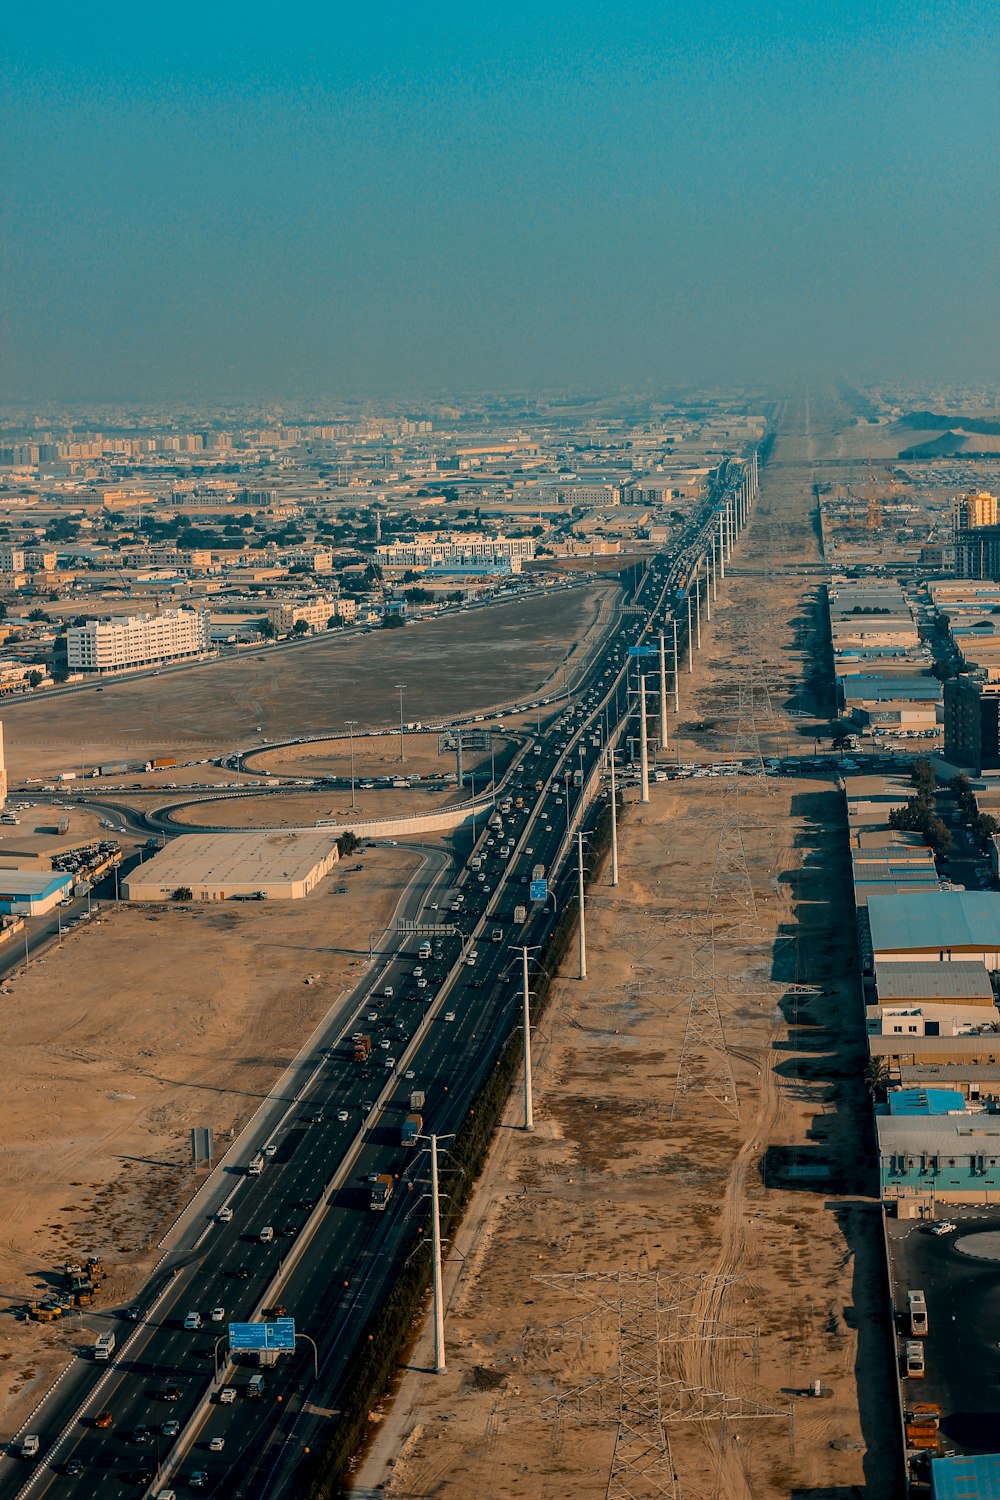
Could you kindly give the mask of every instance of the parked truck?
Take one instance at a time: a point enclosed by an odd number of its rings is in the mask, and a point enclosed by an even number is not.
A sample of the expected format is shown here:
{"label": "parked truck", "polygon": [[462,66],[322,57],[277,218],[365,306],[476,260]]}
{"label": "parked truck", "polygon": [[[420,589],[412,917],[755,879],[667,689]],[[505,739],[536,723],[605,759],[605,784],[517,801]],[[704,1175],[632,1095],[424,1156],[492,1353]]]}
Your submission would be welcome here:
{"label": "parked truck", "polygon": [[401,1143],[405,1146],[415,1145],[423,1126],[422,1116],[415,1112],[407,1115],[402,1123],[401,1132]]}
{"label": "parked truck", "polygon": [[392,1176],[388,1174],[380,1174],[371,1185],[370,1208],[377,1211],[384,1211],[392,1197],[394,1185]]}
{"label": "parked truck", "polygon": [[372,1040],[370,1035],[365,1034],[357,1037],[354,1042],[354,1061],[361,1063],[367,1062],[371,1054]]}
{"label": "parked truck", "polygon": [[97,1338],[94,1348],[94,1360],[105,1362],[109,1361],[115,1348],[115,1336],[113,1332],[104,1332]]}
{"label": "parked truck", "polygon": [[514,908],[513,919],[515,924],[524,924],[527,918],[527,908],[523,905],[519,905]]}

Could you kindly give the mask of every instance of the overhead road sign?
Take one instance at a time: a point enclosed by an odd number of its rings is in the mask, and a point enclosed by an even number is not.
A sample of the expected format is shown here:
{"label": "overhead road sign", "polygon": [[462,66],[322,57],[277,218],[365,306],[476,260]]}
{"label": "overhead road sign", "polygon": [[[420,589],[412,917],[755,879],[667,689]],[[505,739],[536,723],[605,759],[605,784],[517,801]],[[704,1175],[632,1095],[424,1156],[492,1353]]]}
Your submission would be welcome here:
{"label": "overhead road sign", "polygon": [[454,924],[423,923],[408,919],[399,918],[397,922],[396,930],[398,934],[429,936],[449,936],[454,934],[456,930]]}
{"label": "overhead road sign", "polygon": [[658,655],[658,647],[653,645],[628,646],[628,655],[631,657],[652,657]]}
{"label": "overhead road sign", "polygon": [[231,1352],[246,1352],[266,1350],[282,1352],[295,1351],[295,1323],[293,1318],[279,1318],[274,1320],[254,1323],[229,1323],[228,1328],[229,1344]]}
{"label": "overhead road sign", "polygon": [[438,754],[441,755],[447,752],[456,750],[460,739],[463,750],[482,751],[490,751],[492,742],[492,730],[487,729],[458,728],[438,734]]}
{"label": "overhead road sign", "polygon": [[546,898],[548,889],[547,880],[543,879],[531,880],[529,884],[529,896],[531,900],[542,900]]}

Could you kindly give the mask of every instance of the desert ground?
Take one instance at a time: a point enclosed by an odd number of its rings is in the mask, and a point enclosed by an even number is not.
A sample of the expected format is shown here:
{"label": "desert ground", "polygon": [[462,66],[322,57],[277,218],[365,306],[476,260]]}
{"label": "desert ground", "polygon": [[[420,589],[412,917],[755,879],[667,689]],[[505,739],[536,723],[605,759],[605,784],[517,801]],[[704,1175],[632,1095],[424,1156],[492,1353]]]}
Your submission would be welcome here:
{"label": "desert ground", "polygon": [[[843,815],[838,788],[827,776],[656,783],[648,805],[631,800],[621,824],[621,883],[611,889],[607,864],[595,873],[588,900],[588,980],[577,979],[575,948],[536,1032],[535,1132],[522,1130],[522,1100],[515,1097],[446,1269],[448,1373],[434,1376],[429,1327],[420,1328],[393,1396],[372,1418],[372,1441],[355,1477],[355,1499],[603,1500],[608,1493],[681,1494],[688,1500],[839,1500],[856,1488],[875,1500],[894,1494],[891,1370],[885,1360],[879,1211],[875,1200]],[[800,732],[788,711],[812,705],[816,584],[793,566],[817,559],[810,486],[841,420],[834,404],[793,405],[782,424],[759,503],[689,679],[681,709],[682,756],[708,736],[743,753],[758,726],[777,740]],[[738,680],[754,682],[753,711],[739,726]],[[646,1470],[644,1485],[629,1490],[628,1463]],[[659,1400],[667,1442],[651,1419]]]}
{"label": "desert ground", "polygon": [[189,760],[289,736],[346,731],[346,719],[356,718],[362,728],[398,725],[399,701],[395,685],[405,682],[404,710],[407,721],[437,720],[538,692],[549,679],[562,681],[561,662],[585,652],[590,632],[606,615],[615,592],[614,580],[543,595],[345,640],[333,633],[259,654],[224,659],[156,677],[107,681],[101,694],[92,690],[4,705],[3,721],[8,769],[13,780],[28,775],[47,775],[125,758],[147,759],[168,754]]}

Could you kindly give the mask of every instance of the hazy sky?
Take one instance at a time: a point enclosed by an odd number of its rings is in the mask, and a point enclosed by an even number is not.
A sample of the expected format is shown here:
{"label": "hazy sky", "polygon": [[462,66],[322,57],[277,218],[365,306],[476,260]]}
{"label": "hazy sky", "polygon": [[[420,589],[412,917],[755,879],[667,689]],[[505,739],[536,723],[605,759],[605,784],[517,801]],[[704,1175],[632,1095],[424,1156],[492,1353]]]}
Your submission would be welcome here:
{"label": "hazy sky", "polygon": [[801,373],[991,379],[998,336],[998,48],[989,0],[817,0],[718,0],[416,3],[108,3],[57,0],[8,12],[2,38],[2,397],[17,400],[408,393],[476,389],[641,387],[706,380],[787,380]]}

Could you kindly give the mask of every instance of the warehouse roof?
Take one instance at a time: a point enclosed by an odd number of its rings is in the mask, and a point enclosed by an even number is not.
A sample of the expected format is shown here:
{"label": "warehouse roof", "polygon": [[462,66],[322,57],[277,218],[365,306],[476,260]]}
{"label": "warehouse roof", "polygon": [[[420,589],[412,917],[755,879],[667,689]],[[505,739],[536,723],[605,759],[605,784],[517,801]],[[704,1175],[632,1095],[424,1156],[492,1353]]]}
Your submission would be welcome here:
{"label": "warehouse roof", "polygon": [[876,982],[880,1004],[888,1004],[909,1001],[961,1000],[974,1003],[995,1004],[995,998],[987,969],[981,961],[956,961],[938,964],[906,960],[879,962],[876,967]]}
{"label": "warehouse roof", "polygon": [[936,891],[896,896],[872,895],[867,903],[874,951],[925,951],[931,949],[950,950],[966,948],[1000,949],[1000,892]]}
{"label": "warehouse roof", "polygon": [[1000,1455],[962,1455],[933,1458],[931,1464],[931,1489],[933,1500],[1000,1500]]}
{"label": "warehouse roof", "polygon": [[925,676],[903,677],[857,675],[843,677],[841,684],[845,698],[866,701],[920,700],[937,701],[942,697],[941,683],[936,679]]}
{"label": "warehouse roof", "polygon": [[890,1091],[888,1098],[889,1114],[896,1116],[909,1116],[938,1117],[966,1111],[965,1097],[960,1091],[941,1088],[924,1088],[918,1087]]}
{"label": "warehouse roof", "polygon": [[276,831],[264,833],[250,831],[219,834],[186,834],[172,840],[165,849],[132,873],[132,877],[139,885],[187,885],[256,884],[263,888],[270,883],[303,880],[316,865],[328,858],[335,842],[331,834]]}
{"label": "warehouse roof", "polygon": [[931,1116],[924,1114],[883,1115],[875,1116],[879,1147],[883,1154],[907,1154],[913,1152],[945,1155],[1000,1154],[1000,1115],[966,1111],[956,1114]]}
{"label": "warehouse roof", "polygon": [[49,870],[0,869],[0,899],[31,897],[44,898],[60,888],[66,888],[72,885],[74,877],[70,874],[66,874]]}

